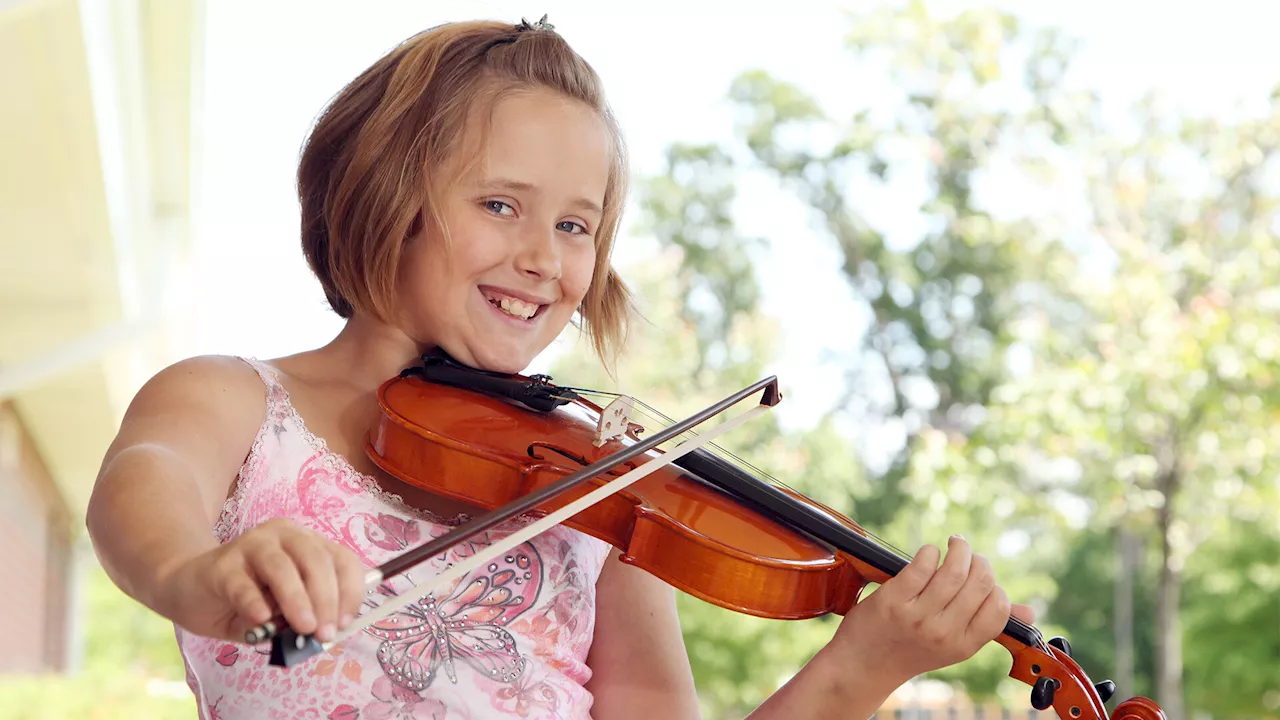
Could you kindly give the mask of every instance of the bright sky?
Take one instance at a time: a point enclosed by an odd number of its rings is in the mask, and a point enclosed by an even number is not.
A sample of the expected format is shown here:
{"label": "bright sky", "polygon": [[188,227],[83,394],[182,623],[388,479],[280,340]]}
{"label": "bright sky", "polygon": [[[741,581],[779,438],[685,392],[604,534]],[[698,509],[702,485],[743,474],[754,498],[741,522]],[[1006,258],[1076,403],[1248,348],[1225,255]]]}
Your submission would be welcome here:
{"label": "bright sky", "polygon": [[[293,186],[297,155],[312,119],[333,94],[397,41],[440,22],[477,17],[533,21],[544,14],[602,76],[631,148],[635,171],[658,172],[664,148],[674,141],[732,141],[733,120],[723,99],[732,77],[753,66],[805,86],[832,112],[874,102],[884,94],[883,81],[856,72],[842,47],[844,3],[824,0],[797,2],[654,0],[641,4],[576,0],[504,1],[315,0],[263,3],[258,0],[221,0],[209,4],[201,170],[198,187],[195,272],[197,315],[195,351],[273,357],[321,345],[340,328],[298,250],[297,206]],[[1158,87],[1182,105],[1205,113],[1226,109],[1246,97],[1257,106],[1280,80],[1274,29],[1280,26],[1280,4],[1229,0],[1178,10],[1167,3],[1079,0],[1069,3],[1001,3],[1035,20],[1059,24],[1084,40],[1075,78],[1113,98],[1129,98]],[[839,379],[840,368],[819,366],[815,358],[824,347],[849,348],[849,328],[832,325],[829,309],[848,296],[833,248],[812,230],[797,202],[758,183],[743,186],[741,224],[745,234],[771,236],[779,248],[765,283],[766,308],[786,329],[786,345],[776,370],[788,390],[787,415],[804,412],[830,398],[822,383]],[[910,232],[911,197],[883,205],[880,220],[894,230]],[[620,249],[622,265],[642,259],[645,244],[627,233]],[[953,1],[931,3],[947,9],[970,5]]]}

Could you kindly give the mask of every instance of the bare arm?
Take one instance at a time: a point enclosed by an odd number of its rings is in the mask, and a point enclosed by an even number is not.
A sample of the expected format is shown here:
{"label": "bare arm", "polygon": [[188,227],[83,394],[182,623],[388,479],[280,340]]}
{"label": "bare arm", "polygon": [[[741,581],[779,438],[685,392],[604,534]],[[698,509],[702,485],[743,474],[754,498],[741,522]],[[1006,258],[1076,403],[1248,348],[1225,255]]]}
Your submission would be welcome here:
{"label": "bare arm", "polygon": [[651,574],[618,561],[618,552],[610,552],[597,584],[595,635],[587,662],[594,673],[586,688],[595,695],[592,716],[598,720],[653,720],[657,718],[680,720],[699,717],[696,693],[676,611],[674,590]]}
{"label": "bare arm", "polygon": [[127,594],[163,614],[156,592],[158,578],[172,569],[174,564],[217,547],[212,531],[230,487],[262,421],[265,395],[251,368],[235,358],[201,357],[185,360],[161,371],[143,386],[128,408],[116,438],[106,452],[88,508],[87,527],[105,571]]}
{"label": "bare arm", "polygon": [[338,624],[340,610],[354,615],[363,595],[361,564],[346,550],[286,521],[271,521],[222,546],[211,534],[231,485],[264,418],[264,389],[251,368],[235,358],[203,357],[183,361],[158,373],[138,393],[124,417],[118,435],[106,453],[85,518],[96,551],[108,575],[128,595],[192,632],[208,636],[237,640],[247,626],[269,619],[274,602],[298,632],[312,632],[327,623]]}
{"label": "bare arm", "polygon": [[[595,695],[592,716],[598,720],[638,720],[699,718],[697,697],[676,611],[675,590],[648,573],[617,561],[616,550],[609,558],[597,584],[597,614],[595,635],[588,661],[594,674],[587,687]],[[867,668],[840,666],[840,660],[830,651],[823,651],[749,717],[754,719],[863,718],[871,716],[898,685],[892,679],[878,677]]]}
{"label": "bare arm", "polygon": [[[830,641],[789,681],[750,715],[751,720],[865,719],[871,717],[897,688],[920,673],[964,661],[1000,633],[1011,612],[1031,621],[1030,608],[1010,605],[1007,596],[995,583],[989,562],[973,554],[963,539],[953,538],[945,562],[939,567],[940,552],[926,545],[905,570],[851,609]],[[696,696],[675,610],[674,591],[647,573],[614,561],[612,554],[597,584],[597,628],[588,662],[594,673],[588,687],[596,698],[594,717],[603,720],[650,720],[654,717],[689,718],[698,717]]]}

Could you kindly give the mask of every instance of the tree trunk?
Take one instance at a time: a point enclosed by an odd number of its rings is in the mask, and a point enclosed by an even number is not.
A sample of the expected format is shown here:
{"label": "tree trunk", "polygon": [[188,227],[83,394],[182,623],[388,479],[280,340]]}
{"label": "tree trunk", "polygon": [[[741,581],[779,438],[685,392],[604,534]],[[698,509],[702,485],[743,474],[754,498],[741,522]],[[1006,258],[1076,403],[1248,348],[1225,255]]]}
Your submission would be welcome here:
{"label": "tree trunk", "polygon": [[1181,628],[1179,611],[1181,560],[1172,548],[1171,533],[1174,520],[1174,501],[1180,480],[1177,465],[1169,465],[1167,470],[1156,480],[1164,501],[1157,514],[1162,548],[1156,611],[1157,615],[1156,698],[1169,720],[1185,720],[1183,700]]}
{"label": "tree trunk", "polygon": [[1136,536],[1123,526],[1118,531],[1117,545],[1119,562],[1115,586],[1114,644],[1115,650],[1115,681],[1117,685],[1116,703],[1132,697],[1137,693],[1134,666],[1134,619],[1133,606],[1134,582],[1139,570],[1138,544]]}

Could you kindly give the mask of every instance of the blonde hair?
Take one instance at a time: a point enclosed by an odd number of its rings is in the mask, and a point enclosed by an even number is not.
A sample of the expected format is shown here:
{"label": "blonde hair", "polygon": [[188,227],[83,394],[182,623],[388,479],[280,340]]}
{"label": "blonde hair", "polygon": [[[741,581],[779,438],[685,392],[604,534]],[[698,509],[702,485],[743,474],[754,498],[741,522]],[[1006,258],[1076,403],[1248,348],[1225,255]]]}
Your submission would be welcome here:
{"label": "blonde hair", "polygon": [[599,114],[613,140],[613,156],[603,201],[603,217],[595,235],[596,259],[593,278],[578,312],[598,358],[610,367],[621,348],[632,309],[631,293],[609,264],[627,192],[627,165],[622,135],[605,99],[599,75],[557,33],[541,25],[473,21],[442,25],[410,37],[354,79],[325,108],[308,137],[300,159],[297,178],[303,251],[333,310],[344,319],[361,310],[387,322],[396,315],[396,273],[404,243],[424,230],[424,210],[443,229],[435,199],[457,154],[467,120],[492,107],[503,91],[544,88],[584,103]]}

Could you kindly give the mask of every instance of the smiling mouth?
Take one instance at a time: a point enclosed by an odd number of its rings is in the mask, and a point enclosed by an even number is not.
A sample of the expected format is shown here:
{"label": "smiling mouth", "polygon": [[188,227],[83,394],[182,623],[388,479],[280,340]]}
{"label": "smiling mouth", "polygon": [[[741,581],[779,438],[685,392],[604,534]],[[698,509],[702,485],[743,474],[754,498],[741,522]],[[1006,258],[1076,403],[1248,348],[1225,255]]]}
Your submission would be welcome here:
{"label": "smiling mouth", "polygon": [[493,291],[482,291],[482,294],[490,305],[511,318],[524,321],[529,321],[540,315],[548,305],[534,303]]}

